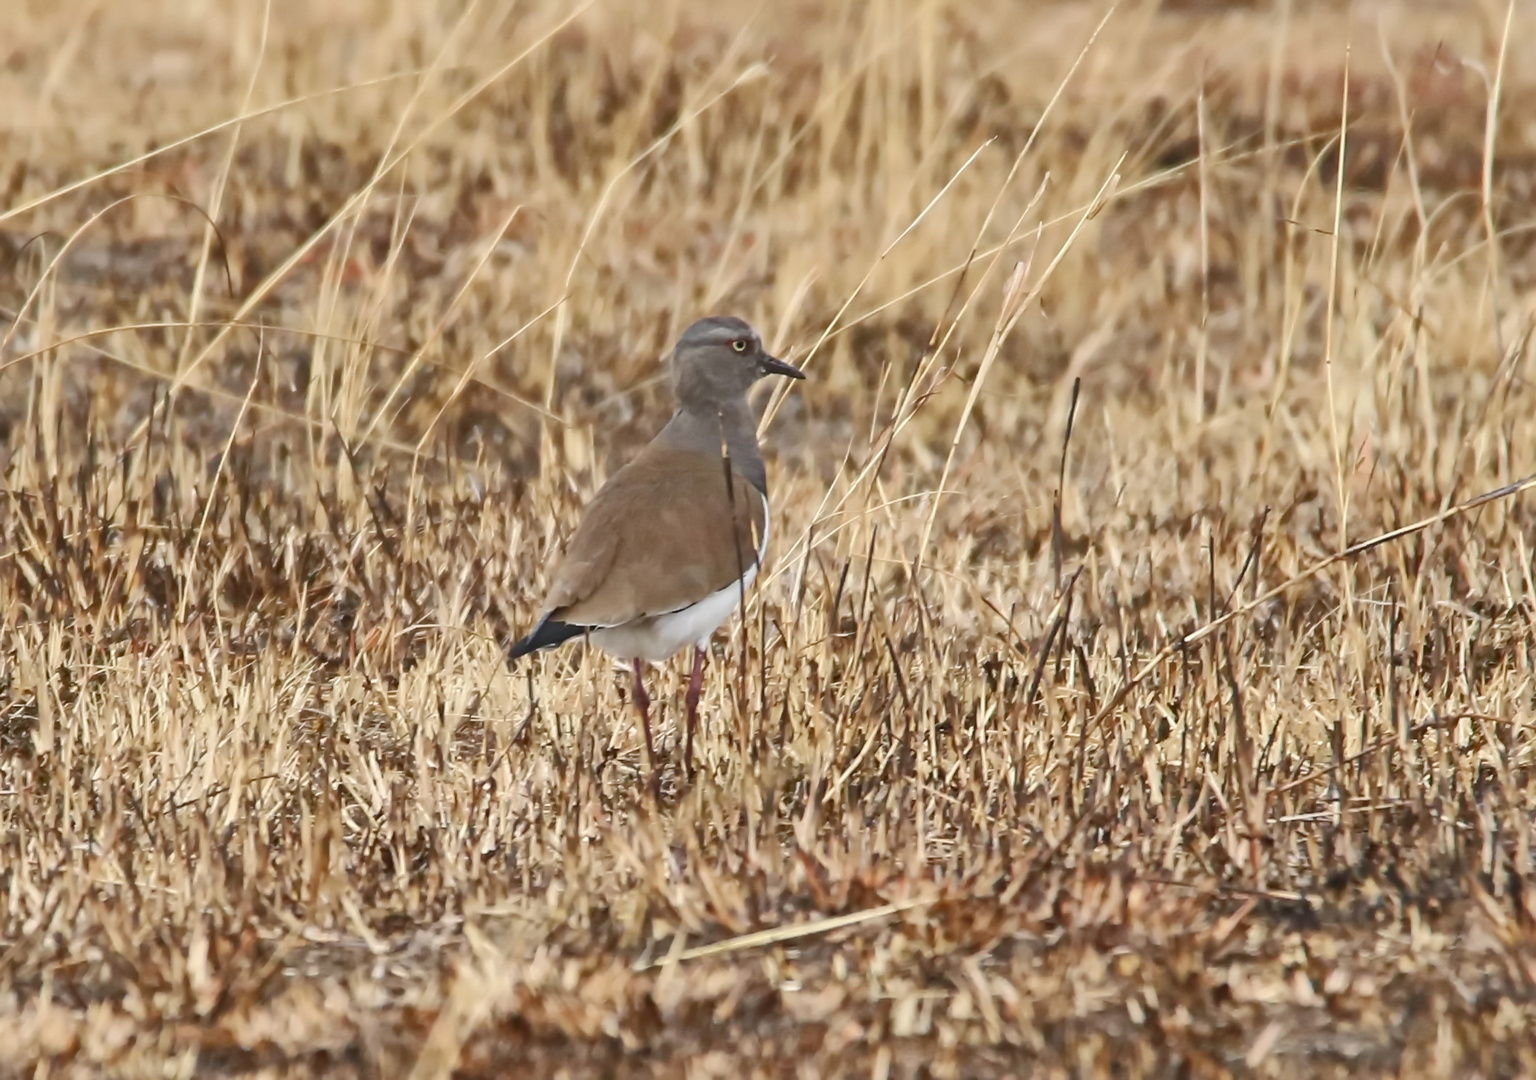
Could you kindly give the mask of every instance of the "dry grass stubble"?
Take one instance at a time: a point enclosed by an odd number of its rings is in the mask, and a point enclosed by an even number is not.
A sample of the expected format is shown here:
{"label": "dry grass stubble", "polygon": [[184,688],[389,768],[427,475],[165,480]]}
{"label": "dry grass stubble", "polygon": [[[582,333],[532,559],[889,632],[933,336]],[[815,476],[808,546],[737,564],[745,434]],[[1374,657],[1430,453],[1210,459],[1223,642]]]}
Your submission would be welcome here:
{"label": "dry grass stubble", "polygon": [[[210,5],[47,5],[26,0],[0,44],[0,435],[0,1061],[15,1075],[755,1075],[1519,1075],[1536,1069],[1532,875],[1533,509],[1527,493],[1442,512],[1536,470],[1530,365],[1536,38],[1520,6],[1383,4],[1351,23],[1331,5],[1154,5],[1096,6],[878,2],[867,5],[470,5],[463,17],[400,0]],[[764,412],[776,511],[774,564],[707,668],[701,780],[646,796],[634,719],[612,667],[573,648],[506,672],[499,641],[534,618],[544,565],[599,482],[663,417],[657,358],[681,326],[709,309],[745,314],[812,376]],[[673,747],[684,673],[669,668],[653,689]],[[1437,514],[1434,525],[1307,572],[1351,544]]]}

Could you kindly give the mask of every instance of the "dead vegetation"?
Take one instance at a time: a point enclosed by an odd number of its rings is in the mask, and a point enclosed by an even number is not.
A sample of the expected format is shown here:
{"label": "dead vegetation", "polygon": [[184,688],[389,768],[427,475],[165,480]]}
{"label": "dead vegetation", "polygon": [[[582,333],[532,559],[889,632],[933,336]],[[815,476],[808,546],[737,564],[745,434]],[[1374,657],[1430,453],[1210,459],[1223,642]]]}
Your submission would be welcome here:
{"label": "dead vegetation", "polygon": [[[1536,910],[1531,877],[1536,501],[1520,489],[1459,509],[1536,471],[1536,404],[1526,352],[1533,324],[1536,35],[1522,5],[1205,4],[1099,4],[439,5],[383,0],[166,5],[21,2],[0,52],[0,1071],[17,1076],[1503,1076],[1536,1071]],[[763,408],[776,514],[774,564],[707,668],[701,779],[646,795],[634,718],[612,668],[576,647],[507,672],[500,643],[534,617],[544,563],[601,477],[665,415],[659,351],[700,312],[742,313],[812,379]],[[674,748],[683,672],[670,669],[652,688]]]}

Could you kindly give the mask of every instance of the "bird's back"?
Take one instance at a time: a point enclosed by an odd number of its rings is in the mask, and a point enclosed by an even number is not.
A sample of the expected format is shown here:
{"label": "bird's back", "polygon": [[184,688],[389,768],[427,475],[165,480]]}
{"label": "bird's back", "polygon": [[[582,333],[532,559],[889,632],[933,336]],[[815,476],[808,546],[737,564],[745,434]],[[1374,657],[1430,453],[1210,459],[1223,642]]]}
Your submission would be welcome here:
{"label": "bird's back", "polygon": [[544,609],[561,622],[583,626],[610,626],[687,607],[740,580],[747,569],[755,565],[767,524],[766,501],[758,489],[738,472],[727,470],[723,458],[653,443],[614,476],[594,495],[552,575]]}

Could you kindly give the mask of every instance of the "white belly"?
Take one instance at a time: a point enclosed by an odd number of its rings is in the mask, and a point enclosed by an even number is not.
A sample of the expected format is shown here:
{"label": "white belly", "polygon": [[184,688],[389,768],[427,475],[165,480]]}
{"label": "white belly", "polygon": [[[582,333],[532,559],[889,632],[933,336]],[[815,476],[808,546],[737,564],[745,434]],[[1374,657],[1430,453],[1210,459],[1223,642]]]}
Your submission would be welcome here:
{"label": "white belly", "polygon": [[609,627],[595,628],[589,631],[589,638],[594,645],[609,655],[626,660],[639,659],[652,662],[665,660],[689,644],[704,646],[714,631],[728,619],[753,583],[766,552],[770,529],[765,505],[763,534],[760,539],[756,562],[748,568],[741,579],[686,608]]}

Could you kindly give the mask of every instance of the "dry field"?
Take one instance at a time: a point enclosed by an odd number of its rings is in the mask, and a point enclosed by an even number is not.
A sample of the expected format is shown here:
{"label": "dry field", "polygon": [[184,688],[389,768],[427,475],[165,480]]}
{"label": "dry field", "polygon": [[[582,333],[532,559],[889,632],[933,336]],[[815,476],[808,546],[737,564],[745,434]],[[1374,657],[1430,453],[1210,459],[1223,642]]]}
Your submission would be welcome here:
{"label": "dry field", "polygon": [[[525,1077],[1527,1076],[1536,1071],[1536,567],[1536,361],[1536,8],[1516,2],[1025,3],[1014,0],[657,3],[476,0],[9,0],[0,32],[0,1076]],[[580,644],[507,668],[502,646],[536,617],[547,561],[600,481],[665,419],[664,349],[701,313],[738,312],[812,377],[761,399],[776,518],[771,570],[712,649],[697,778],[682,776],[677,742],[686,660],[652,676],[667,764],[653,790],[622,675]]]}

